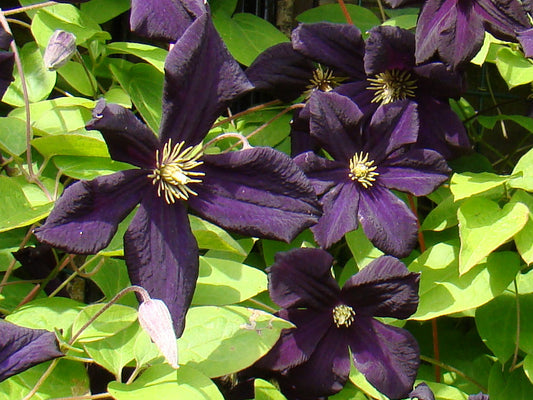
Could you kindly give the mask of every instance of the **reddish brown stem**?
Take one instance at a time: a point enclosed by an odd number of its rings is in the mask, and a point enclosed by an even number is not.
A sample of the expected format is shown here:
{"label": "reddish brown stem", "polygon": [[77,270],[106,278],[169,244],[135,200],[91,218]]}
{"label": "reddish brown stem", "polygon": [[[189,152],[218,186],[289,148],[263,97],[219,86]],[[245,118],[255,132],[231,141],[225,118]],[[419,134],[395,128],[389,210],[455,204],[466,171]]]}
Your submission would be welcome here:
{"label": "reddish brown stem", "polygon": [[[417,208],[415,204],[414,197],[410,194],[407,195],[409,205],[416,218],[417,222],[418,234],[418,240],[421,253],[424,253],[426,250],[426,246],[423,233],[420,227],[420,222],[418,217]],[[440,358],[439,343],[437,322],[436,318],[431,320],[432,328],[433,350],[434,358],[440,362]],[[441,378],[441,370],[439,365],[435,364],[435,381],[440,384]]]}
{"label": "reddish brown stem", "polygon": [[249,108],[248,109],[233,115],[216,123],[211,128],[215,128],[228,123],[242,116],[261,110],[270,106],[281,104],[281,100],[274,100],[260,105]]}
{"label": "reddish brown stem", "polygon": [[345,17],[347,23],[353,25],[353,21],[350,15],[344,2],[344,0],[338,0],[338,3]]}

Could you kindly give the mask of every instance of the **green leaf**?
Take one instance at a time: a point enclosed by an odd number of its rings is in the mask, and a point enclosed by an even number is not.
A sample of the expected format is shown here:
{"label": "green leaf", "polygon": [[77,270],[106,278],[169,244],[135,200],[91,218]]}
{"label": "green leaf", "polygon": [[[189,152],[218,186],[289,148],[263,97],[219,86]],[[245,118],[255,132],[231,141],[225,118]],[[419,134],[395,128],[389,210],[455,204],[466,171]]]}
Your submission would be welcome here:
{"label": "green leaf", "polygon": [[527,377],[530,381],[532,384],[533,382],[533,354],[527,354],[524,360],[523,366],[524,372]]}
{"label": "green leaf", "polygon": [[[322,22],[324,21],[338,23],[346,23],[346,19],[339,5],[337,4],[327,4],[321,6],[312,8],[302,13],[297,16],[297,21],[307,23]],[[366,8],[351,4],[346,4],[347,9],[355,26],[365,35],[365,33],[375,26],[379,26],[381,23],[379,19],[373,12]]]}
{"label": "green leaf", "polygon": [[76,7],[69,4],[56,4],[39,10],[33,19],[31,26],[32,33],[40,47],[44,49],[47,45],[50,37],[55,30],[59,29],[73,33],[76,37],[76,44],[87,47],[87,42],[96,38],[101,41],[110,40],[111,36],[109,33],[102,31],[100,27],[92,18],[85,14]]}
{"label": "green leaf", "polygon": [[357,229],[357,230],[349,232],[345,235],[345,239],[358,267],[361,268],[365,267],[368,264],[375,259],[378,258],[384,254],[381,250],[377,249],[369,240],[364,233],[362,229]]}
{"label": "green leaf", "polygon": [[63,66],[57,70],[60,76],[73,88],[80,93],[87,96],[94,96],[97,85],[96,80],[90,71],[86,71],[81,64],[77,62],[69,61]]}
{"label": "green leaf", "polygon": [[453,195],[450,195],[429,212],[422,224],[422,230],[442,231],[458,224],[457,214],[457,210],[459,206],[459,203],[454,201]]}
{"label": "green leaf", "polygon": [[80,312],[83,308],[83,304],[71,299],[59,297],[53,297],[34,300],[20,307],[13,313],[7,316],[6,320],[18,325],[34,329],[45,329],[51,331],[58,329],[65,331],[69,329]]}
{"label": "green leaf", "polygon": [[142,330],[138,324],[134,324],[114,335],[98,341],[86,343],[83,346],[88,355],[97,363],[120,378],[122,370],[128,363],[134,359],[134,350],[138,335]]}
{"label": "green leaf", "polygon": [[153,65],[159,72],[164,73],[164,65],[167,54],[168,56],[168,51],[154,46],[139,43],[123,42],[114,42],[107,45],[107,54],[128,54],[133,55],[142,59]]}
{"label": "green leaf", "polygon": [[111,241],[109,245],[104,249],[99,252],[98,254],[110,257],[115,256],[124,256],[124,242],[123,238],[125,233],[131,222],[136,212],[136,207],[124,220],[119,223],[117,231]]}
{"label": "green leaf", "polygon": [[130,0],[115,0],[111,1],[107,0],[93,0],[86,3],[81,4],[80,6],[83,13],[93,19],[96,23],[101,24],[110,20],[126,11],[130,9]]}
{"label": "green leaf", "polygon": [[220,14],[224,14],[230,16],[234,13],[238,2],[238,0],[210,0],[209,5],[214,18]]}
{"label": "green leaf", "polygon": [[286,397],[282,395],[278,389],[273,385],[265,380],[259,379],[255,379],[254,382],[255,400],[286,400]]}
{"label": "green leaf", "polygon": [[115,161],[109,158],[98,157],[55,156],[53,160],[54,165],[65,175],[79,180],[83,179],[90,180],[99,176],[108,175],[116,172],[134,168],[132,165]]}
{"label": "green leaf", "polygon": [[131,108],[132,106],[131,98],[129,96],[122,88],[118,87],[114,87],[107,91],[104,95],[105,100],[109,103],[113,103],[121,105],[126,108]]}
{"label": "green leaf", "polygon": [[496,58],[496,65],[502,77],[506,82],[510,89],[516,86],[526,84],[533,81],[533,63],[523,55],[523,53],[519,51],[513,50],[507,47],[501,47],[497,53]]}
{"label": "green leaf", "polygon": [[349,379],[354,385],[368,396],[373,399],[380,400],[388,400],[388,397],[382,394],[369,383],[366,379],[364,375],[355,368],[352,363],[352,366],[350,372]]}
{"label": "green leaf", "polygon": [[287,37],[271,24],[267,21],[255,15],[247,13],[240,13],[236,14],[231,17],[223,12],[217,15],[213,15],[213,23],[226,44],[228,49],[235,59],[246,66],[250,65],[258,55],[268,48],[276,44],[289,41]]}
{"label": "green leaf", "polygon": [[508,368],[503,367],[500,363],[495,363],[490,371],[489,382],[489,390],[490,400],[531,400],[533,392],[533,386],[526,376],[521,368],[516,369],[512,372],[508,372]]}
{"label": "green leaf", "polygon": [[[56,72],[48,71],[45,67],[40,50],[35,42],[31,42],[24,45],[20,51],[20,56],[27,87],[28,91],[28,97],[30,102],[37,102],[44,99],[50,94],[54,87],[56,80]],[[15,78],[4,95],[1,101],[14,106],[24,106],[24,99],[22,85],[20,77],[15,67],[13,74]]]}
{"label": "green leaf", "polygon": [[26,234],[26,230],[22,229],[18,229],[16,230],[11,230],[0,234],[0,272],[6,271],[9,265],[14,259],[12,253],[17,251],[20,247],[20,243],[22,243]]}
{"label": "green leaf", "polygon": [[0,149],[8,153],[9,155],[17,157],[26,151],[26,123],[19,119],[11,117],[0,118]]}
{"label": "green leaf", "polygon": [[529,218],[529,209],[523,203],[508,203],[501,210],[497,203],[482,197],[466,199],[458,209],[459,233],[461,240],[461,248],[459,258],[459,270],[461,275],[466,273],[502,244],[508,241],[523,228]]}
{"label": "green leaf", "polygon": [[512,355],[515,347],[515,342],[517,322],[516,313],[516,301],[514,295],[507,294],[503,294],[496,298],[476,310],[475,319],[478,332],[483,341],[499,360],[501,364],[505,364]]}
{"label": "green leaf", "polygon": [[0,191],[5,199],[9,199],[9,201],[4,201],[2,207],[0,207],[0,232],[2,232],[21,227],[30,225],[46,217],[53,207],[53,202],[41,205],[35,206],[29,203],[21,186],[15,179],[4,176],[0,176]]}
{"label": "green leaf", "polygon": [[415,27],[416,27],[417,19],[418,19],[418,15],[419,14],[416,13],[412,14],[406,14],[394,17],[387,20],[382,24],[384,25],[397,26],[404,29],[411,29]]}
{"label": "green leaf", "polygon": [[527,222],[521,231],[518,232],[515,236],[515,244],[522,258],[527,264],[531,264],[533,261],[533,196],[521,190],[517,190],[513,195],[510,201],[511,203],[518,202],[526,205],[529,210],[529,217]]}
{"label": "green leaf", "polygon": [[463,275],[459,276],[458,265],[458,254],[459,250],[457,245],[448,243],[440,243],[427,250],[409,265],[409,270],[413,272],[420,272],[421,276],[419,294],[420,300],[417,312],[410,318],[418,320],[426,320],[443,315],[447,315],[478,307],[486,303],[503,292],[512,281],[520,269],[519,256],[513,252],[499,252],[491,254],[484,263],[479,264]]}
{"label": "green leaf", "polygon": [[116,64],[110,64],[111,71],[122,87],[128,94],[143,118],[153,132],[159,132],[159,128],[162,114],[162,99],[164,75],[156,68],[148,64],[134,64],[128,69],[119,68]]}
{"label": "green leaf", "polygon": [[[468,395],[455,387],[440,383],[424,381],[431,389],[433,391],[436,400],[468,400]],[[416,382],[415,387],[420,383],[422,382]]]}
{"label": "green leaf", "polygon": [[44,156],[44,157],[49,158],[56,155],[73,156],[101,157],[110,158],[107,147],[107,146],[103,140],[85,135],[77,134],[70,134],[49,136],[37,138],[32,140],[32,146]]}
{"label": "green leaf", "polygon": [[200,262],[199,277],[197,283],[192,303],[196,305],[221,305],[238,303],[252,297],[261,292],[267,290],[267,278],[264,272],[255,268],[236,262],[228,260],[200,256]]}
{"label": "green leaf", "polygon": [[[39,400],[63,397],[83,396],[89,393],[89,378],[84,364],[65,359],[60,359],[57,364],[52,374],[46,378],[32,399]],[[46,362],[37,365],[0,383],[0,400],[6,400],[23,399],[34,387],[49,366],[50,362]]]}
{"label": "green leaf", "polygon": [[208,249],[226,251],[246,256],[247,254],[238,242],[230,235],[225,231],[217,226],[190,214],[189,219],[192,231],[198,243],[199,248],[204,249]]}
{"label": "green leaf", "polygon": [[112,395],[114,399],[121,400],[162,399],[188,399],[223,400],[223,397],[214,383],[208,378],[200,372],[188,366],[181,366],[177,371],[167,365],[155,365],[144,371],[142,375],[131,384],[126,384],[115,382],[111,382],[108,386],[108,392]]}
{"label": "green leaf", "polygon": [[527,191],[533,192],[533,148],[520,158],[513,170],[513,175],[517,175],[508,183],[511,187],[523,189]]}
{"label": "green leaf", "polygon": [[[82,343],[96,341],[113,335],[130,326],[137,318],[137,310],[134,308],[117,304],[112,305],[93,321],[81,334],[76,340]],[[72,333],[74,334],[78,332],[86,322],[87,322],[99,311],[107,304],[95,304],[84,307],[75,320],[72,327]]]}
{"label": "green leaf", "polygon": [[[105,296],[107,300],[111,300],[115,295],[123,289],[131,285],[126,265],[124,260],[120,259],[104,257],[94,257],[93,260],[89,261],[85,271],[91,274],[90,278],[98,286]],[[133,293],[129,293],[117,300],[119,303],[136,308],[138,307],[138,301]]]}
{"label": "green leaf", "polygon": [[180,352],[180,362],[196,368],[212,378],[236,372],[250,365],[265,354],[275,343],[278,339],[282,329],[292,327],[291,323],[259,310],[235,306],[226,306],[220,307],[208,306],[190,308],[186,318],[186,329],[183,335],[178,341]]}
{"label": "green leaf", "polygon": [[501,186],[511,178],[508,176],[501,176],[491,173],[486,172],[476,173],[466,172],[461,174],[456,173],[452,176],[450,186],[451,191],[454,197],[455,201],[469,197],[473,195],[483,193]]}
{"label": "green leaf", "polygon": [[497,122],[501,121],[505,121],[509,120],[514,122],[521,126],[530,132],[533,132],[533,118],[527,116],[521,115],[496,114],[498,115],[481,115],[477,116],[477,121],[484,127],[488,129],[494,129]]}

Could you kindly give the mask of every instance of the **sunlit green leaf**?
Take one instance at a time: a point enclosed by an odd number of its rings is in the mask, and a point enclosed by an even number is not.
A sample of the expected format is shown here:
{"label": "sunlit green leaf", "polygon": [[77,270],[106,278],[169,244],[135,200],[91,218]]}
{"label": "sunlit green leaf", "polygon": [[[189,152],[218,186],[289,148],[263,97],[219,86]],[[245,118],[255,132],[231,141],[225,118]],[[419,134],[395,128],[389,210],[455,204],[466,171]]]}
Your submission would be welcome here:
{"label": "sunlit green leaf", "polygon": [[454,197],[455,201],[477,194],[483,193],[501,186],[511,178],[508,176],[501,176],[487,172],[475,173],[466,172],[458,175],[456,172],[451,179],[450,188]]}
{"label": "sunlit green leaf", "polygon": [[108,54],[128,54],[133,55],[142,59],[153,65],[155,67],[162,73],[164,73],[164,63],[169,51],[153,46],[139,43],[123,42],[112,42],[107,47]]}
{"label": "sunlit green leaf", "polygon": [[[310,23],[319,22],[323,22],[346,23],[346,18],[338,4],[326,4],[321,6],[312,8],[298,15],[296,19],[300,22]],[[366,8],[356,5],[350,4],[346,4],[346,7],[354,24],[363,34],[370,30],[372,27],[380,25],[381,23],[378,17],[371,11]]]}
{"label": "sunlit green leaf", "polygon": [[527,58],[526,58],[522,52],[505,47],[502,47],[498,50],[495,62],[498,69],[502,77],[510,88],[528,83],[533,81],[533,63]]}

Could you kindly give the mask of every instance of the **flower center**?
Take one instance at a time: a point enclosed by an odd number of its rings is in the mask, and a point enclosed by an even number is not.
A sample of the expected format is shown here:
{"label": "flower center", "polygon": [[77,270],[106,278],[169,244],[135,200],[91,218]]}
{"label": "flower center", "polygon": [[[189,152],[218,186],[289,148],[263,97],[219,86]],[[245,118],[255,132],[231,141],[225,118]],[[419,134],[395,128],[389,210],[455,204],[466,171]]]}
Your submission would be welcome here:
{"label": "flower center", "polygon": [[353,181],[357,181],[365,188],[371,187],[379,173],[374,171],[378,168],[372,164],[374,164],[373,160],[368,161],[369,154],[361,152],[362,153],[357,153],[351,158],[349,166],[350,170],[349,176]]}
{"label": "flower center", "polygon": [[314,90],[319,90],[324,92],[328,92],[340,85],[340,83],[346,78],[341,78],[333,76],[333,71],[328,68],[321,67],[323,66],[319,64],[312,74],[312,77],[309,82],[311,82],[306,87],[307,90],[303,93],[307,99],[311,95]]}
{"label": "flower center", "polygon": [[355,315],[355,311],[349,306],[342,304],[335,306],[332,312],[333,316],[333,320],[336,326],[339,327],[343,326],[348,328],[354,320]]}
{"label": "flower center", "polygon": [[148,177],[153,179],[153,184],[157,186],[157,193],[160,198],[163,194],[167,204],[173,204],[177,200],[187,200],[190,195],[196,195],[198,194],[187,186],[192,183],[199,183],[203,181],[197,178],[205,175],[205,173],[192,170],[204,163],[197,160],[203,155],[202,148],[202,144],[188,147],[183,150],[184,142],[181,142],[173,146],[170,138],[169,141],[164,145],[161,158],[158,149],[156,152],[156,167]]}
{"label": "flower center", "polygon": [[414,90],[417,88],[416,83],[416,79],[411,79],[410,71],[393,69],[377,74],[375,78],[367,78],[371,86],[367,89],[376,91],[372,102],[379,102],[383,105],[393,102],[397,100],[402,100],[408,97],[414,97]]}

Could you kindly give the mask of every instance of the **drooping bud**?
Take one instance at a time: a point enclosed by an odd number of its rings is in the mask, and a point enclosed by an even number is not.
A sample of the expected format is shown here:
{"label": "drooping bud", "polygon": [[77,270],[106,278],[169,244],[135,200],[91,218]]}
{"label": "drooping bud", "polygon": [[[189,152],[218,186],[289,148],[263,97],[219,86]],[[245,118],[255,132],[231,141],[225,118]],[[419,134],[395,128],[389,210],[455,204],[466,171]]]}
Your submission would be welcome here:
{"label": "drooping bud", "polygon": [[76,36],[72,33],[61,30],[56,30],[50,38],[43,57],[45,66],[48,70],[53,71],[65,65],[70,60],[77,50],[76,47]]}
{"label": "drooping bud", "polygon": [[144,300],[139,306],[138,315],[138,319],[141,326],[148,334],[152,340],[156,345],[169,364],[174,368],[179,368],[178,361],[178,352],[177,341],[170,313],[167,307],[163,301],[149,298]]}

